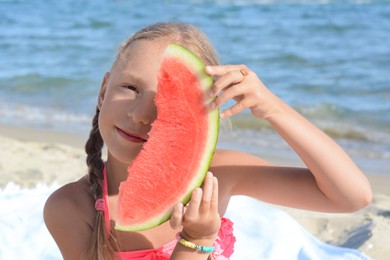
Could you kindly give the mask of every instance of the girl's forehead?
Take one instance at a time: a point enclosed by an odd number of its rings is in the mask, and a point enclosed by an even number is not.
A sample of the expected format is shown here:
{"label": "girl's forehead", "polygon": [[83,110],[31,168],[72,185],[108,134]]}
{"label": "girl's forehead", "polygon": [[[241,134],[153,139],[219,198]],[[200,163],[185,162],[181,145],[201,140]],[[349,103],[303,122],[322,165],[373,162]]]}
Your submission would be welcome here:
{"label": "girl's forehead", "polygon": [[149,40],[136,40],[129,45],[125,51],[123,57],[125,63],[144,62],[142,61],[149,62],[161,62],[163,52],[168,44],[166,41],[156,40],[153,41]]}
{"label": "girl's forehead", "polygon": [[136,79],[144,84],[149,85],[146,81],[155,80],[157,74],[161,64],[163,53],[168,43],[146,40],[137,40],[130,44],[115,63],[111,71],[111,76],[117,79],[115,80],[126,81],[132,79]]}

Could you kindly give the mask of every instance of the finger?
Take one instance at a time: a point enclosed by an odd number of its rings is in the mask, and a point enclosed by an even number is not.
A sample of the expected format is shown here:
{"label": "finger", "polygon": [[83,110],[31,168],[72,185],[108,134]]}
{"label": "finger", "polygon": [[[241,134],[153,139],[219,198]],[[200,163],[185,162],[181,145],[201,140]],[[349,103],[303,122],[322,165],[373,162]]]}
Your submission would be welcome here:
{"label": "finger", "polygon": [[215,177],[213,177],[213,181],[212,196],[210,202],[210,207],[212,212],[214,213],[218,212],[218,198],[219,194],[218,179]]}
{"label": "finger", "polygon": [[217,96],[221,91],[225,91],[233,86],[243,81],[243,79],[248,75],[244,74],[239,70],[234,70],[228,72],[222,77],[215,81],[211,88],[209,89],[208,94],[211,97]]}
{"label": "finger", "polygon": [[212,104],[214,109],[217,108],[221,107],[227,100],[239,97],[245,95],[245,88],[248,87],[242,84],[239,84],[237,85],[232,86],[224,91],[220,96],[216,97]]}
{"label": "finger", "polygon": [[192,192],[192,196],[189,204],[186,210],[185,215],[185,219],[187,220],[191,220],[197,218],[202,196],[202,190],[201,188],[197,188]]}
{"label": "finger", "polygon": [[237,103],[231,107],[221,112],[220,115],[221,118],[227,118],[232,116],[241,112],[249,106],[245,105],[245,100],[247,99],[243,99],[243,100]]}
{"label": "finger", "polygon": [[173,209],[171,218],[170,219],[170,225],[172,229],[176,229],[180,228],[182,224],[183,212],[183,204],[179,202],[179,203],[176,204]]}
{"label": "finger", "polygon": [[205,70],[207,74],[208,74],[211,76],[221,76],[231,71],[238,70],[236,71],[240,71],[242,69],[248,70],[247,66],[246,66],[242,64],[238,65],[231,65],[213,66],[206,66]]}
{"label": "finger", "polygon": [[191,203],[187,203],[183,208],[182,215],[184,216],[190,204]]}
{"label": "finger", "polygon": [[223,105],[227,100],[231,99],[235,99],[237,103],[229,108],[225,110],[220,113],[221,117],[222,118],[226,118],[234,115],[241,112],[246,109],[252,109],[258,102],[258,97],[257,99],[258,94],[255,94],[243,93],[243,90],[238,90],[239,86],[235,86],[235,87],[230,89],[222,94],[221,96],[217,97],[215,101],[215,107],[219,107]]}
{"label": "finger", "polygon": [[207,172],[204,182],[203,187],[203,195],[201,200],[200,209],[201,213],[204,213],[209,212],[210,206],[210,201],[212,197],[213,187],[213,176],[211,172]]}

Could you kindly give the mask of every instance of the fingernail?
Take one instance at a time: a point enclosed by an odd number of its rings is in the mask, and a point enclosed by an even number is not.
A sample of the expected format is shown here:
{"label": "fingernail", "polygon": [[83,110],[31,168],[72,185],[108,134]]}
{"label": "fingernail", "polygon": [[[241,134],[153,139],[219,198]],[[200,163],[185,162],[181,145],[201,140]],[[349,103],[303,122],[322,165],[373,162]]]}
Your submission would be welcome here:
{"label": "fingernail", "polygon": [[209,89],[207,92],[208,96],[210,97],[214,97],[214,94],[212,89]]}
{"label": "fingernail", "polygon": [[197,188],[194,190],[194,194],[192,194],[198,198],[200,198],[202,195],[202,189],[201,188]]}
{"label": "fingernail", "polygon": [[211,110],[213,110],[217,107],[216,106],[215,102],[211,102],[210,106]]}
{"label": "fingernail", "polygon": [[180,202],[178,202],[175,207],[178,209],[176,210],[182,211],[183,209],[183,204]]}

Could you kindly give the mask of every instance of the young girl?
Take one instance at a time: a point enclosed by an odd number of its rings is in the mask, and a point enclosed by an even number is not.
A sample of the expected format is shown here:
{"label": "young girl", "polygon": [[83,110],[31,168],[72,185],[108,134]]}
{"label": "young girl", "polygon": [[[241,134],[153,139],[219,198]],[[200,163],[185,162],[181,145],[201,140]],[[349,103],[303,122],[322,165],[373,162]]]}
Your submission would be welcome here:
{"label": "young girl", "polygon": [[[104,75],[98,97],[96,113],[89,139],[86,144],[88,175],[73,183],[65,185],[52,194],[45,205],[44,214],[46,224],[59,247],[64,259],[228,259],[233,251],[234,238],[231,221],[223,217],[232,195],[246,195],[266,202],[303,209],[332,212],[352,212],[365,206],[370,202],[372,194],[366,178],[343,150],[327,136],[267,89],[255,73],[243,65],[219,65],[215,52],[205,35],[194,26],[182,23],[158,23],[142,29],[123,43],[110,71]],[[226,118],[250,108],[255,120],[266,120],[289,144],[306,164],[307,168],[281,167],[249,154],[230,150],[217,150],[202,187],[194,190],[190,203],[185,207],[179,202],[175,207],[170,221],[151,229],[140,232],[121,232],[112,228],[116,215],[118,187],[127,177],[127,169],[148,139],[148,133],[157,113],[154,101],[157,88],[157,74],[164,50],[169,43],[180,44],[197,54],[207,65],[206,72],[216,79],[208,95],[216,97],[209,109],[216,109],[230,99],[234,99],[236,104],[221,112],[221,118]],[[104,144],[109,152],[104,162],[101,157]],[[194,251],[195,244],[200,246]]]}

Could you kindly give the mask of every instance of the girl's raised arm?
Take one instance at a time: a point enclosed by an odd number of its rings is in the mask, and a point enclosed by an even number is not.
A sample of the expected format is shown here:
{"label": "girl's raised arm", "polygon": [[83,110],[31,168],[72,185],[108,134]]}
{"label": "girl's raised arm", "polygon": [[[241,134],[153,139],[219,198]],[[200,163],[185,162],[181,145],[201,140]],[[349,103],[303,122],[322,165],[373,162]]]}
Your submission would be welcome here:
{"label": "girl's raised arm", "polygon": [[[276,167],[263,167],[263,173],[276,174],[268,180],[270,185],[281,186],[286,189],[285,195],[294,193],[296,198],[307,198],[307,200],[294,201],[290,198],[278,197],[276,202],[289,206],[296,206],[304,208],[328,211],[354,211],[366,205],[371,201],[372,195],[368,180],[342,148],[329,137],[297,112],[268,90],[254,72],[250,71],[243,65],[229,65],[225,66],[210,66],[205,69],[207,73],[217,78],[209,94],[216,97],[215,101],[210,107],[217,108],[230,99],[235,99],[237,103],[221,113],[221,117],[225,118],[238,113],[247,108],[251,110],[255,117],[267,120],[272,126],[296,152],[309,169],[303,169]],[[241,180],[237,180],[238,185],[237,190],[246,189],[249,183]],[[256,171],[247,166],[246,171],[250,181]],[[260,197],[265,195],[259,190]],[[268,181],[265,177],[260,181]],[[256,192],[250,194],[257,196]],[[253,175],[248,174],[253,171]]]}

